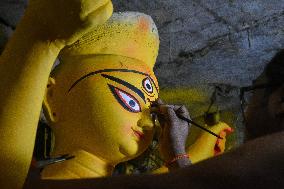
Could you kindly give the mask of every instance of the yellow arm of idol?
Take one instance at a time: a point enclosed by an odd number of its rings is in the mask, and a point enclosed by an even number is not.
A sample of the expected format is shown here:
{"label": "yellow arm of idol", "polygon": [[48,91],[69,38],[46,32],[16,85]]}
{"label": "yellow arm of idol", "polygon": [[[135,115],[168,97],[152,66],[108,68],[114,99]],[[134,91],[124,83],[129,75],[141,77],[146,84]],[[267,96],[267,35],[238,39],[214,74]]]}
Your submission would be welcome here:
{"label": "yellow arm of idol", "polygon": [[31,160],[35,138],[36,130],[46,85],[52,65],[60,50],[54,45],[46,41],[41,41],[36,34],[24,27],[23,21],[8,44],[0,59],[0,108],[0,171],[0,182],[3,188],[21,188],[28,171]]}
{"label": "yellow arm of idol", "polygon": [[[223,138],[222,140],[218,139],[214,136],[206,132],[202,132],[202,133],[198,139],[187,149],[187,153],[189,154],[191,161],[193,164],[198,162],[220,154],[224,152],[225,148],[226,138],[226,134],[232,132],[232,128],[227,125],[227,124],[223,122],[219,122],[219,123],[211,127],[210,130]],[[168,168],[164,166],[152,172],[155,174],[158,174],[168,172]]]}
{"label": "yellow arm of idol", "polygon": [[[60,50],[67,44],[71,44],[96,25],[104,22],[112,15],[112,3],[108,0],[99,0],[95,2],[86,0],[82,1],[74,0],[70,1],[56,0],[39,0],[37,1],[30,1],[30,5],[11,39],[8,43],[0,58],[0,152],[0,180],[1,188],[21,188],[25,180],[31,161],[35,138],[37,125],[47,82],[53,64]],[[77,11],[78,2],[82,3]],[[62,10],[67,12],[66,14]]]}
{"label": "yellow arm of idol", "polygon": [[215,133],[222,137],[224,139],[219,139],[216,137],[208,133],[203,131],[200,137],[196,140],[194,144],[189,147],[187,151],[189,155],[192,162],[192,163],[196,163],[198,162],[214,156],[223,153],[225,149],[226,138],[226,134],[233,132],[232,128],[227,125],[227,124],[223,122],[219,122],[219,123],[211,127],[210,130]]}

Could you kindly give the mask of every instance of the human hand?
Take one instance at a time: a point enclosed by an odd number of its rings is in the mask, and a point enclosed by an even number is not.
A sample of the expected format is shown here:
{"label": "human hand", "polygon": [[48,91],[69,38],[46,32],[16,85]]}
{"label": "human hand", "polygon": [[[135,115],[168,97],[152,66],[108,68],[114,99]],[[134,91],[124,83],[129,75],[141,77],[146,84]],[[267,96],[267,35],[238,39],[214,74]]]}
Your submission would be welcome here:
{"label": "human hand", "polygon": [[188,136],[190,125],[188,122],[181,119],[178,117],[184,117],[190,119],[190,117],[187,109],[185,106],[173,105],[169,105],[163,104],[162,100],[158,100],[154,107],[152,108],[152,112],[156,113],[161,126],[161,134],[159,140],[159,147],[160,153],[162,157],[165,161],[169,161],[178,155],[182,154],[186,154],[185,145]]}
{"label": "human hand", "polygon": [[65,47],[64,46],[72,44],[93,28],[99,25],[105,23],[109,19],[113,12],[113,8],[111,0],[44,0],[30,0],[25,15],[29,21],[27,22],[32,25],[32,30],[36,30],[39,36],[51,42],[55,42],[61,48]]}

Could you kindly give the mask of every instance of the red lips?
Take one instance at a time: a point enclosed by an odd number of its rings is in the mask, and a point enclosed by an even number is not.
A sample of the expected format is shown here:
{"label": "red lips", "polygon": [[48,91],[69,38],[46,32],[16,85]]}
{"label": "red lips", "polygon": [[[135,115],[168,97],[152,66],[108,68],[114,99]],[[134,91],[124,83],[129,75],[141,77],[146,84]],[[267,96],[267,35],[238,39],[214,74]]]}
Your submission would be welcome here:
{"label": "red lips", "polygon": [[133,132],[138,139],[143,139],[144,137],[144,133],[141,132],[133,129],[134,128],[130,128],[134,131]]}

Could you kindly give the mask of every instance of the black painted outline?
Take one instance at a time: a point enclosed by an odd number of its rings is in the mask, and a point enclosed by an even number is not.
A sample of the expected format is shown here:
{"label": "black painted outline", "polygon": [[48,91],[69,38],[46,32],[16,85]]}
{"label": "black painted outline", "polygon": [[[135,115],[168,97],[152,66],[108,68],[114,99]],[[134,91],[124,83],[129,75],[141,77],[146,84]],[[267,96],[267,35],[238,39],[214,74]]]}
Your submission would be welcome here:
{"label": "black painted outline", "polygon": [[147,97],[151,97],[154,98],[155,97],[155,93],[154,95],[147,94],[149,93],[142,88],[141,90],[148,95],[147,96]]}
{"label": "black painted outline", "polygon": [[[141,112],[141,106],[139,102],[135,97],[123,90],[113,86],[109,84],[108,85],[112,93],[115,98],[122,106],[122,107],[128,111],[135,113]],[[117,92],[116,90],[118,90],[124,93],[135,100],[138,104],[139,108],[139,111],[137,111],[133,110],[130,106],[129,108],[127,102],[124,102],[122,98]]]}
{"label": "black painted outline", "polygon": [[[154,92],[154,89],[151,79],[148,77],[144,78],[142,81],[142,85],[145,90],[144,91],[146,90],[146,93],[151,94]],[[152,91],[148,91],[147,87],[145,85],[145,81],[148,80],[150,81],[150,86],[151,84]]]}
{"label": "black painted outline", "polygon": [[123,85],[131,90],[141,97],[146,104],[146,101],[144,93],[140,90],[131,84],[125,81],[115,77],[109,75],[103,74],[101,74],[103,77],[118,83],[122,85]]}
{"label": "black painted outline", "polygon": [[149,77],[150,79],[154,85],[156,89],[156,90],[159,94],[159,89],[156,85],[153,79],[148,75],[148,79]]}
{"label": "black painted outline", "polygon": [[[81,81],[93,75],[94,75],[105,72],[130,72],[139,74],[147,76],[153,81],[151,77],[147,74],[142,72],[140,72],[136,70],[120,69],[104,69],[102,70],[98,70],[94,72],[91,72],[83,76],[74,82],[69,89],[68,92],[68,94],[71,90],[73,88]],[[157,88],[155,84],[154,82],[155,87]]]}

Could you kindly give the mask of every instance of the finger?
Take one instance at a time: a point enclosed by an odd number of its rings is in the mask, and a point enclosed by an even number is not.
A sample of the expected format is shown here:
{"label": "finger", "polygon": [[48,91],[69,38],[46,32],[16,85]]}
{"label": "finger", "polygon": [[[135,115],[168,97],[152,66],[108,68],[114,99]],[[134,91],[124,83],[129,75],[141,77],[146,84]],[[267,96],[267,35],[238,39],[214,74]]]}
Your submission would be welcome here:
{"label": "finger", "polygon": [[160,122],[162,128],[164,128],[164,126],[165,126],[168,121],[169,123],[170,118],[168,113],[168,109],[173,107],[169,106],[170,105],[160,105],[162,106],[152,108],[152,111],[151,112],[156,114],[159,122]]}
{"label": "finger", "polygon": [[157,107],[164,104],[164,102],[159,98],[150,105],[153,107]]}
{"label": "finger", "polygon": [[161,110],[157,107],[152,107],[150,110],[151,116],[152,114],[152,118],[156,120],[158,117],[159,122],[162,123],[163,123],[163,122],[165,115],[166,114],[161,114],[163,113],[159,111]]}
{"label": "finger", "polygon": [[[166,123],[171,121],[172,120],[176,119],[177,117],[173,109],[174,107],[174,105],[160,105],[157,107],[152,107],[150,111],[152,111],[150,112],[156,114],[160,123],[163,129],[166,124]],[[170,108],[171,110],[169,110]],[[170,111],[170,113],[168,112]]]}
{"label": "finger", "polygon": [[170,122],[174,122],[177,118],[176,112],[174,111],[173,107],[168,107],[167,110],[167,116],[166,114],[167,120],[169,120]]}
{"label": "finger", "polygon": [[82,14],[80,15],[83,19],[87,17],[87,16],[93,12],[94,12],[101,7],[102,7],[109,3],[111,1],[109,0],[81,0],[81,10]]}
{"label": "finger", "polygon": [[183,105],[174,105],[173,104],[174,108],[173,107],[174,111],[178,111],[182,106]]}
{"label": "finger", "polygon": [[90,13],[86,18],[87,25],[92,25],[94,26],[102,24],[106,22],[111,16],[113,12],[113,5],[111,1],[110,0],[107,4],[101,7],[95,11]]}
{"label": "finger", "polygon": [[158,115],[159,111],[159,108],[157,107],[151,107],[150,110],[151,113],[157,113]]}
{"label": "finger", "polygon": [[161,114],[166,114],[167,112],[168,107],[174,108],[174,105],[170,105],[162,104],[164,105],[154,106],[149,109],[151,110],[149,111]]}
{"label": "finger", "polygon": [[157,103],[161,105],[164,104],[165,104],[162,99],[158,98]]}
{"label": "finger", "polygon": [[175,111],[177,115],[190,119],[189,113],[187,108],[183,105],[179,107],[175,110]]}

